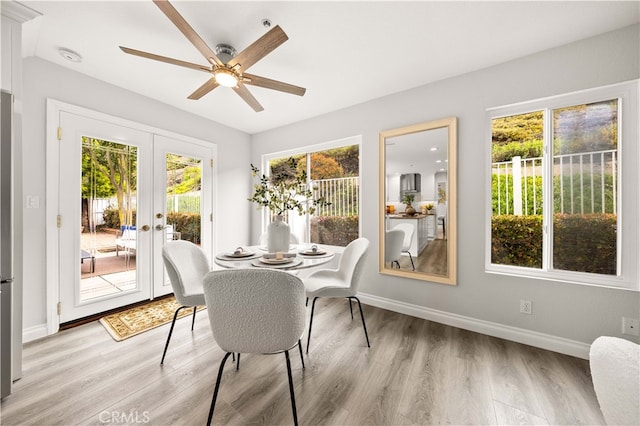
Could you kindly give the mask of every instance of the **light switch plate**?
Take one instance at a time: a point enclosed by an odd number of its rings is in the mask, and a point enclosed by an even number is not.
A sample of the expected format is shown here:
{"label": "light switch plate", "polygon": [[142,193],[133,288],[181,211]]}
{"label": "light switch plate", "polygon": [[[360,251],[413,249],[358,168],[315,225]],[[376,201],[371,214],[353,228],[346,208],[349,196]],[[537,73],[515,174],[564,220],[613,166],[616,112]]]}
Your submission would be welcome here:
{"label": "light switch plate", "polygon": [[26,198],[26,207],[29,208],[39,208],[39,196],[27,195]]}

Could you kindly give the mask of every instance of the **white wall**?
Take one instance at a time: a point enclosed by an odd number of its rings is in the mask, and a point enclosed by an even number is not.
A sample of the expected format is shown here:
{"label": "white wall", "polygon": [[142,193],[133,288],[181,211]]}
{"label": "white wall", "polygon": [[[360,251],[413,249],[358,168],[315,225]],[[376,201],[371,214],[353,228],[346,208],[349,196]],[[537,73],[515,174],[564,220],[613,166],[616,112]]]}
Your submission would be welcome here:
{"label": "white wall", "polygon": [[[621,316],[638,318],[640,310],[639,293],[630,291],[484,273],[485,239],[486,173],[486,130],[485,109],[639,78],[640,26],[634,25],[617,31],[411,90],[253,136],[251,161],[258,165],[263,154],[342,138],[360,133],[363,137],[361,174],[362,190],[361,220],[363,233],[373,244],[360,291],[374,297],[368,300],[391,301],[391,305],[416,307],[425,311],[442,311],[451,318],[462,316],[490,326],[515,327],[543,340],[547,335],[579,343],[583,351],[599,335],[621,336]],[[458,286],[449,286],[378,274],[378,135],[380,131],[449,116],[458,116]],[[533,301],[533,315],[519,314],[519,299]],[[252,215],[253,230],[260,229],[259,215]],[[636,218],[624,219],[635,221],[635,233],[639,219],[636,211]],[[638,338],[623,336],[638,342]]]}
{"label": "white wall", "polygon": [[235,246],[248,243],[249,209],[226,208],[222,206],[247,206],[245,194],[250,192],[251,179],[247,164],[250,153],[250,136],[238,131],[100,81],[32,56],[23,61],[24,95],[24,131],[22,143],[24,170],[22,178],[22,200],[28,195],[39,196],[42,201],[39,209],[24,209],[24,221],[23,238],[25,263],[23,280],[24,284],[24,331],[46,324],[45,245],[45,128],[46,98],[51,98],[101,112],[214,143],[217,147],[218,158],[217,171],[217,199],[214,216],[217,247]]}

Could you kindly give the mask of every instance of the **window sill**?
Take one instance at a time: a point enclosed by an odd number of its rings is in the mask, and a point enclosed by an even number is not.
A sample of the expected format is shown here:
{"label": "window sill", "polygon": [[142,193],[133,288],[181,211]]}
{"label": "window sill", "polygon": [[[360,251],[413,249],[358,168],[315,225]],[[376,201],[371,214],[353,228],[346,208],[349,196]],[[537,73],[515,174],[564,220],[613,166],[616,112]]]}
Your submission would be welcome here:
{"label": "window sill", "polygon": [[486,267],[485,272],[489,274],[502,275],[521,278],[542,280],[559,282],[563,283],[599,287],[637,292],[640,292],[637,280],[626,279],[621,276],[611,277],[600,275],[584,273],[565,273],[557,271],[544,271],[532,270],[517,267],[492,265],[491,267]]}

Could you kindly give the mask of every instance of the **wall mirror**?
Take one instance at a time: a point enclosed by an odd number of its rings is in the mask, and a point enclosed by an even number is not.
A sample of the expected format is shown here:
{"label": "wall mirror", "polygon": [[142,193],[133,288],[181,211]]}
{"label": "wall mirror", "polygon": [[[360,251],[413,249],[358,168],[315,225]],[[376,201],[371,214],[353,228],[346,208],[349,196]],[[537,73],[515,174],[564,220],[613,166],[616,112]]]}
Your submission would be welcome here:
{"label": "wall mirror", "polygon": [[457,223],[456,219],[457,135],[457,118],[451,117],[381,132],[379,137],[380,157],[379,171],[380,181],[380,241],[379,264],[381,273],[452,285],[456,284],[456,259]]}

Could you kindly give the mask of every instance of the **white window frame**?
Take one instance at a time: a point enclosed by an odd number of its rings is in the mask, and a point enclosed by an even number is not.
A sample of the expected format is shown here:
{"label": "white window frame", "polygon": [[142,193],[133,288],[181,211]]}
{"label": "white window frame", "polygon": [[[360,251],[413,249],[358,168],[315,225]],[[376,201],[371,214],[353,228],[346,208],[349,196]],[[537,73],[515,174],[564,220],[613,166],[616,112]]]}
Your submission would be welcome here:
{"label": "white window frame", "polygon": [[[485,271],[491,273],[551,280],[571,283],[633,290],[640,291],[638,280],[640,218],[639,209],[640,191],[638,167],[640,163],[638,106],[639,92],[638,80],[631,81],[520,103],[487,109],[486,114],[486,176]],[[541,269],[491,263],[491,247],[492,189],[491,185],[492,119],[501,117],[522,114],[534,111],[544,111],[544,140],[543,144],[544,156],[548,157],[553,127],[552,114],[553,110],[571,106],[619,99],[618,122],[618,158],[617,227],[618,231],[617,246],[617,264],[618,272],[616,276],[590,273],[556,270],[551,268],[553,221],[553,203],[552,182],[548,159],[543,162],[543,197],[544,201],[543,218],[543,265]]]}
{"label": "white window frame", "polygon": [[[362,236],[362,208],[362,191],[363,181],[361,177],[362,173],[362,135],[358,135],[332,141],[311,145],[301,147],[262,155],[261,160],[261,168],[264,175],[269,176],[270,171],[269,162],[274,159],[293,156],[303,154],[309,154],[321,151],[355,145],[358,145],[359,155],[359,162],[358,166],[359,170],[360,183],[358,197],[358,210],[359,214],[358,227],[358,235]],[[261,232],[265,233],[270,220],[270,213],[268,208],[263,208],[261,216]],[[304,239],[309,239],[308,230],[309,226],[308,219],[309,215],[307,213],[307,231]],[[307,170],[308,180],[310,177],[309,168],[311,162],[307,162]],[[301,243],[308,243],[308,241],[301,241]]]}

